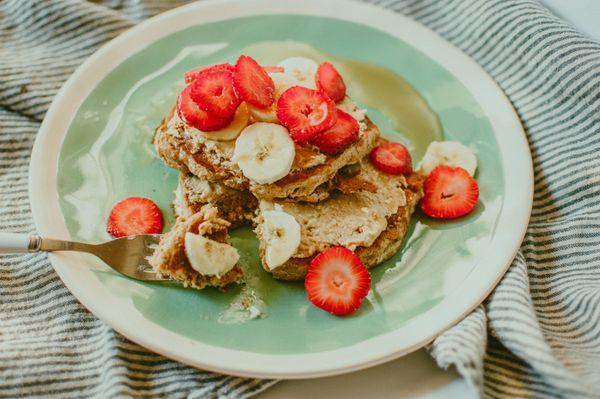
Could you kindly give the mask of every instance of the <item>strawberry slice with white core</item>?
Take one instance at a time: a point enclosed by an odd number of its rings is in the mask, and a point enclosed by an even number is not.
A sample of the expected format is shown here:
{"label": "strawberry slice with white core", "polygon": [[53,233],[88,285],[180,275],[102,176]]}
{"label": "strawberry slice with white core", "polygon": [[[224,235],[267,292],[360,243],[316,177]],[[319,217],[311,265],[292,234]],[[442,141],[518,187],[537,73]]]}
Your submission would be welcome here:
{"label": "strawberry slice with white core", "polygon": [[448,219],[460,217],[470,213],[474,208],[478,200],[479,192],[477,181],[464,169],[460,167],[453,167],[445,165],[440,165],[433,170],[428,176],[424,184],[424,196],[421,202],[421,208],[425,214],[433,218]]}
{"label": "strawberry slice with white core", "polygon": [[234,72],[234,66],[227,63],[218,64],[206,67],[197,68],[186,72],[184,75],[184,79],[187,84],[191,83],[199,77],[203,73],[215,71],[220,71],[224,70],[229,71],[232,73]]}
{"label": "strawberry slice with white core", "polygon": [[233,83],[233,75],[230,71],[222,70],[203,72],[191,85],[191,89],[190,96],[203,110],[216,116],[222,118],[231,118],[240,103],[240,100],[234,90]]}
{"label": "strawberry slice with white core", "polygon": [[158,234],[162,232],[163,226],[163,219],[161,211],[158,207],[151,199],[140,197],[128,197],[115,205],[112,209],[107,222],[107,232],[116,238],[130,235],[143,234]]}
{"label": "strawberry slice with white core", "polygon": [[342,247],[333,247],[319,254],[311,262],[305,280],[305,287],[308,298],[314,305],[334,315],[344,315],[354,312],[359,306],[369,291],[371,279],[368,271],[354,252]]}
{"label": "strawberry slice with white core", "polygon": [[265,70],[252,58],[245,55],[240,55],[235,66],[234,81],[235,91],[241,99],[258,108],[267,108],[273,104],[275,100],[274,96],[275,90],[274,82]]}
{"label": "strawberry slice with white core", "polygon": [[412,162],[410,154],[404,145],[397,143],[385,141],[385,142],[373,149],[370,155],[370,159],[374,166],[379,170],[386,173],[399,175],[412,173]]}
{"label": "strawberry slice with white core", "polygon": [[193,101],[190,95],[191,86],[187,86],[180,94],[177,101],[177,112],[180,119],[187,125],[202,131],[208,132],[220,130],[228,125],[233,118],[233,114],[230,118],[224,118],[218,117],[203,110]]}
{"label": "strawberry slice with white core", "polygon": [[294,141],[299,142],[305,142],[318,133],[322,132],[332,127],[337,122],[337,112],[335,104],[329,97],[322,92],[305,88],[300,86],[293,86],[285,91],[279,98],[277,104],[277,117],[281,124],[288,128]]}
{"label": "strawberry slice with white core", "polygon": [[317,88],[325,92],[336,103],[344,100],[346,93],[346,86],[342,77],[332,64],[328,62],[322,62],[318,68],[315,77]]}
{"label": "strawberry slice with white core", "polygon": [[358,140],[359,136],[359,124],[351,115],[337,108],[337,122],[329,129],[317,134],[310,139],[309,143],[316,146],[324,153],[330,155],[334,155],[343,151]]}

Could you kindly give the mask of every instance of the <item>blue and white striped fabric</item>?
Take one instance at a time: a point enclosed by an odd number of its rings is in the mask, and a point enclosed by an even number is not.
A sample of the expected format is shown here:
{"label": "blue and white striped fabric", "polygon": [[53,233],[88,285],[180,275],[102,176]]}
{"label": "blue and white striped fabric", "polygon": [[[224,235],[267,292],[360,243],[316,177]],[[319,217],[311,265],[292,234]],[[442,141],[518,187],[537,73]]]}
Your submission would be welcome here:
{"label": "blue and white striped fabric", "polygon": [[[414,18],[440,34],[475,59],[499,83],[512,102],[525,127],[533,156],[535,175],[535,195],[531,221],[525,240],[509,272],[487,301],[462,322],[436,339],[430,351],[441,367],[453,365],[485,397],[592,397],[600,395],[594,388],[600,380],[600,155],[600,45],[580,35],[536,2],[523,0],[387,0],[373,2]],[[262,391],[275,382],[241,379],[199,371],[158,356],[128,342],[85,310],[61,283],[44,255],[0,256],[0,397],[33,396],[76,397],[111,397],[146,396],[240,398]],[[30,150],[39,125],[56,91],[77,66],[99,46],[139,21],[184,1],[138,0],[110,0],[90,2],[81,0],[0,0],[0,230],[34,232],[27,196],[27,174]]]}

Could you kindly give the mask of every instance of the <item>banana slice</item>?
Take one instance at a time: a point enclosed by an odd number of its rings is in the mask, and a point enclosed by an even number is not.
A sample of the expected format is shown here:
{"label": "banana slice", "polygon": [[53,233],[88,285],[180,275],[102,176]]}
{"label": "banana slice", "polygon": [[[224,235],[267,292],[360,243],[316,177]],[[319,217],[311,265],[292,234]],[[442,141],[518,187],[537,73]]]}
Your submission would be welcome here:
{"label": "banana slice", "polygon": [[284,68],[284,75],[289,83],[289,87],[296,85],[306,87],[310,89],[316,89],[315,76],[317,71],[318,65],[314,60],[303,57],[292,57],[283,60],[278,65]]}
{"label": "banana slice", "polygon": [[200,235],[187,232],[184,239],[185,252],[192,268],[203,275],[212,276],[214,275],[219,276],[224,274],[233,268],[236,264],[240,257],[236,249],[231,245],[208,239]]}
{"label": "banana slice", "polygon": [[293,216],[281,210],[271,210],[262,213],[263,219],[263,227],[262,225],[263,238],[266,243],[264,259],[266,264],[270,270],[282,265],[293,256],[300,244],[301,238],[301,230],[300,226]]}
{"label": "banana slice", "polygon": [[286,176],[289,172],[295,156],[295,147],[287,129],[281,125],[272,123],[258,122],[245,128],[236,141],[232,160],[237,163],[245,177],[259,184],[267,184],[272,183]]}
{"label": "banana slice", "polygon": [[276,102],[268,108],[264,109],[261,109],[253,106],[249,106],[249,109],[252,120],[258,122],[262,122],[277,123],[278,119],[276,113]]}
{"label": "banana slice", "polygon": [[208,139],[220,141],[228,141],[236,139],[240,133],[248,124],[250,115],[247,103],[243,102],[237,108],[232,121],[230,124],[221,130],[209,132],[199,131],[202,136]]}
{"label": "banana slice", "polygon": [[276,100],[284,91],[293,86],[297,83],[296,79],[290,74],[283,72],[275,73],[271,73],[270,75],[274,83],[275,87],[275,96]]}
{"label": "banana slice", "polygon": [[477,160],[475,155],[469,148],[458,142],[452,141],[446,141],[440,142],[434,141],[429,145],[423,158],[419,166],[420,171],[425,174],[429,174],[436,167],[440,165],[445,165],[464,168],[469,174],[473,176],[477,167]]}
{"label": "banana slice", "polygon": [[346,96],[343,101],[337,104],[338,108],[345,112],[349,114],[359,122],[361,122],[365,119],[367,112],[365,109],[361,109],[358,105],[347,96]]}

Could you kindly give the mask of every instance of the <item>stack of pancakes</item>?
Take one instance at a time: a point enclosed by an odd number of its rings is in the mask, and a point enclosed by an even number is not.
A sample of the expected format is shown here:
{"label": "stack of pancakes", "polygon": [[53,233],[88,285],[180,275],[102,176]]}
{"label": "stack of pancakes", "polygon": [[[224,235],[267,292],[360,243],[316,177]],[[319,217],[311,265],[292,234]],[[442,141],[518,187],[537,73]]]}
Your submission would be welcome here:
{"label": "stack of pancakes", "polygon": [[[178,219],[176,229],[207,209],[217,208],[218,218],[228,222],[233,227],[245,224],[253,225],[260,243],[260,254],[263,267],[277,279],[288,280],[300,280],[304,278],[311,259],[320,252],[333,246],[342,246],[355,251],[366,267],[377,265],[395,254],[401,246],[415,207],[422,195],[423,176],[415,173],[408,176],[386,174],[377,170],[368,159],[370,151],[383,141],[378,128],[354,103],[346,99],[347,110],[360,122],[359,140],[337,155],[326,155],[310,144],[295,144],[295,156],[290,172],[282,178],[271,184],[259,184],[248,179],[232,159],[236,141],[217,141],[186,125],[173,109],[156,130],[153,141],[158,154],[166,164],[180,171],[179,182],[173,203],[175,213]],[[294,217],[300,226],[301,240],[296,252],[284,263],[272,269],[266,264],[264,257],[266,243],[263,228],[263,212],[275,209],[282,210]],[[162,268],[162,273],[191,284],[193,269],[183,266],[189,273],[167,272],[178,268],[171,263],[170,268]],[[163,253],[180,249],[162,246]]]}

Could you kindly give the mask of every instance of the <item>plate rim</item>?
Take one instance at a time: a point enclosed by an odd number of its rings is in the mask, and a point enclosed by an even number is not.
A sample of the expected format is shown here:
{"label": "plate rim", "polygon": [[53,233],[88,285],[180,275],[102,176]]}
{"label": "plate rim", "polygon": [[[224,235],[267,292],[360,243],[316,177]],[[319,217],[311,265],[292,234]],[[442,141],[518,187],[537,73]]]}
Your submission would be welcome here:
{"label": "plate rim", "polygon": [[[302,2],[279,2],[275,0],[208,0],[176,8],[140,23],[105,44],[76,69],[58,92],[45,116],[34,143],[29,170],[29,196],[35,225],[41,235],[57,238],[69,238],[59,205],[56,185],[60,148],[77,109],[99,81],[130,55],[132,46],[135,52],[158,40],[177,31],[196,25],[241,17],[274,14],[300,14],[340,19],[373,27],[408,43],[442,66],[464,85],[483,110],[491,124],[500,149],[504,176],[510,176],[512,185],[506,184],[502,215],[507,207],[512,211],[511,216],[521,223],[508,232],[499,229],[496,246],[504,250],[492,272],[487,264],[482,271],[485,277],[471,272],[459,287],[471,285],[472,281],[485,280],[485,285],[457,296],[458,288],[440,303],[397,329],[352,345],[328,351],[302,354],[265,354],[225,348],[196,341],[172,332],[147,320],[134,308],[126,316],[114,314],[111,307],[120,303],[114,298],[105,299],[100,295],[106,290],[97,279],[89,279],[91,271],[81,267],[81,258],[71,253],[48,254],[55,270],[65,285],[82,304],[100,319],[132,341],[162,355],[198,368],[245,377],[294,379],[319,377],[346,373],[380,364],[419,349],[466,316],[486,298],[506,272],[519,248],[527,228],[533,199],[533,168],[530,151],[522,125],[510,102],[496,82],[472,59],[441,37],[421,24],[398,13],[367,3],[343,0],[306,0]],[[76,86],[79,94],[71,94]],[[91,71],[94,79],[87,79]],[[450,307],[454,299],[458,303]],[[501,129],[502,143],[498,134]]]}

